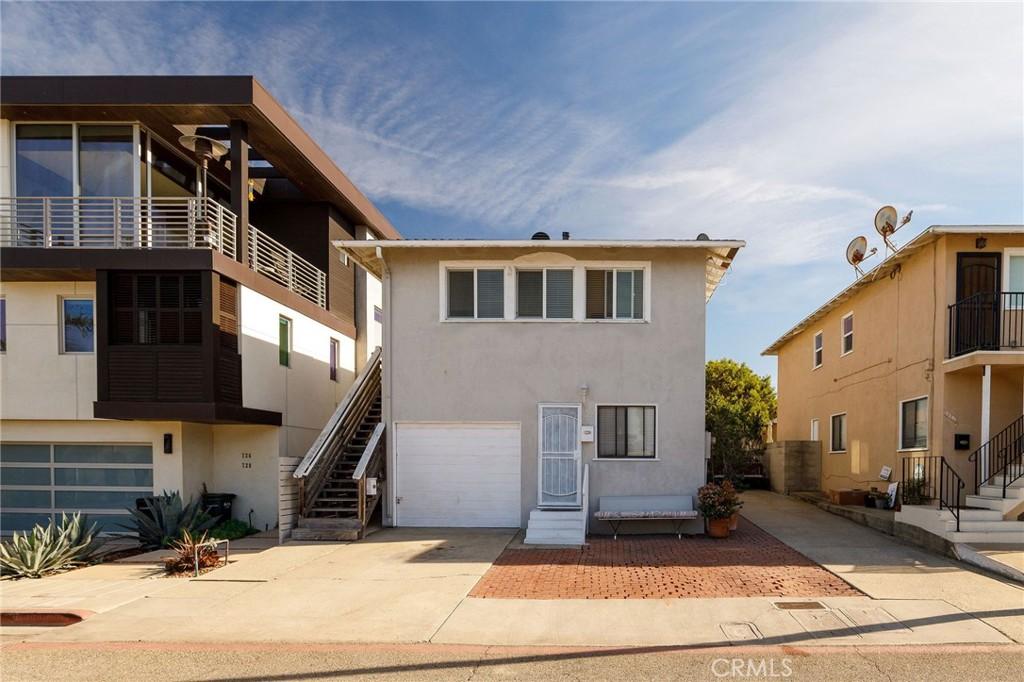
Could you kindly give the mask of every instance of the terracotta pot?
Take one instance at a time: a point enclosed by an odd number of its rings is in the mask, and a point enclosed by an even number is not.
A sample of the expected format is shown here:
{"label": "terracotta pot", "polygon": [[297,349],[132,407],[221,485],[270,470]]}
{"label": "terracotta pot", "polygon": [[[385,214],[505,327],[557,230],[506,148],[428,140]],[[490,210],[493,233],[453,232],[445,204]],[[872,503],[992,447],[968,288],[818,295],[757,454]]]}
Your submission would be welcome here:
{"label": "terracotta pot", "polygon": [[707,519],[707,534],[713,538],[725,538],[729,537],[730,533],[729,525],[731,520],[728,516],[724,518],[714,519]]}
{"label": "terracotta pot", "polygon": [[733,531],[737,530],[738,524],[738,520],[739,516],[737,511],[730,517],[729,530]]}

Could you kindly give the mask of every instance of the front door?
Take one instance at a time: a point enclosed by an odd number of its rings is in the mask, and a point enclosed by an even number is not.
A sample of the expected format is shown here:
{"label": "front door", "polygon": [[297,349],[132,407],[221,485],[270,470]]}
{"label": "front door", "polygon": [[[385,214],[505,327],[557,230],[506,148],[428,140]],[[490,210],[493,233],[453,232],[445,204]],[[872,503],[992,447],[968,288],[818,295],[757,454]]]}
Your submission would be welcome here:
{"label": "front door", "polygon": [[959,253],[957,261],[957,306],[953,309],[956,317],[954,324],[956,331],[955,344],[952,356],[977,350],[991,350],[999,348],[1000,304],[1000,253]]}
{"label": "front door", "polygon": [[581,460],[579,428],[581,405],[540,405],[539,424],[539,507],[579,507],[581,503],[581,489],[580,482]]}

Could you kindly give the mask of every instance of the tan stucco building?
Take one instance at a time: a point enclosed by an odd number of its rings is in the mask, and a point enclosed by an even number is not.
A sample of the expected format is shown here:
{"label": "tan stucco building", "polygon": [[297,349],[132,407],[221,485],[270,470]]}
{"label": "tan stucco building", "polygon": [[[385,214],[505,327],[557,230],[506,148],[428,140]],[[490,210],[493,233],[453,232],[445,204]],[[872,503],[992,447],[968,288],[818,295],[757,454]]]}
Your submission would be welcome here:
{"label": "tan stucco building", "polygon": [[[985,444],[1020,422],[1024,407],[1024,328],[1020,312],[1024,303],[1024,229],[1020,226],[936,226],[928,228],[780,337],[764,353],[778,357],[778,441],[814,441],[820,444],[820,490],[883,488],[906,475],[902,469],[934,465],[927,457],[942,457],[964,482],[963,495],[971,494],[1001,467],[992,457],[1012,457],[1020,447],[986,456]],[[882,467],[891,467],[890,481],[881,479]]]}

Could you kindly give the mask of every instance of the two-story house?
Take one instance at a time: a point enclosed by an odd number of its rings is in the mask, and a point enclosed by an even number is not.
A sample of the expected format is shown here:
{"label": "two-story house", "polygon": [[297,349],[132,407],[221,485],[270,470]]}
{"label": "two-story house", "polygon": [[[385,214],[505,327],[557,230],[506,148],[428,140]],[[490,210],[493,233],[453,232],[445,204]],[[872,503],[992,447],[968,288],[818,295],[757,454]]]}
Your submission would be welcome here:
{"label": "two-story house", "polygon": [[[776,458],[777,487],[831,490],[881,488],[900,481],[904,504],[899,519],[956,540],[1016,541],[1024,536],[1024,524],[1013,522],[1024,509],[1021,455],[1024,441],[1024,226],[936,226],[926,229],[780,337],[764,353],[778,357],[778,426],[769,456]],[[883,467],[892,473],[883,480]]]}
{"label": "two-story house", "polygon": [[[704,406],[705,306],[743,242],[709,240],[705,234],[694,240],[609,241],[551,240],[536,234],[533,240],[408,240],[374,243],[345,240],[336,243],[346,255],[382,280],[384,311],[382,420],[374,429],[387,482],[382,491],[384,523],[396,526],[526,527],[528,543],[581,543],[600,495],[694,495],[706,479]],[[310,482],[308,509],[332,515]],[[702,532],[698,521],[689,523],[688,532]]]}
{"label": "two-story house", "polygon": [[0,326],[0,530],[24,529],[64,511],[82,511],[112,530],[140,496],[167,490],[194,497],[204,490],[236,494],[234,515],[262,529],[288,531],[297,511],[297,488],[291,474],[381,339],[380,283],[340,257],[331,242],[339,239],[396,240],[399,234],[276,100],[252,77],[4,77],[0,83]]}

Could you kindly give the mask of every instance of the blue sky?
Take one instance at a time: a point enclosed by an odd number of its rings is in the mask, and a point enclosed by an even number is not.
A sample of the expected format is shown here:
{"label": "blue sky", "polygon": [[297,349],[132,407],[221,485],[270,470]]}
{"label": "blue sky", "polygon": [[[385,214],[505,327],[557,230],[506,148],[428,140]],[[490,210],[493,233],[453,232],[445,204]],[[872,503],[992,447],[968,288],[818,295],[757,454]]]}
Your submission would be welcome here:
{"label": "blue sky", "polygon": [[524,237],[539,229],[594,238],[736,237],[749,242],[709,307],[708,358],[734,357],[762,372],[774,372],[774,358],[760,358],[760,350],[853,279],[843,255],[846,243],[859,233],[871,236],[875,209],[888,202],[915,215],[901,241],[931,224],[1024,223],[1024,11],[1022,5],[766,3],[590,4],[276,4],[0,4],[3,74],[253,73],[270,89],[407,237]]}

